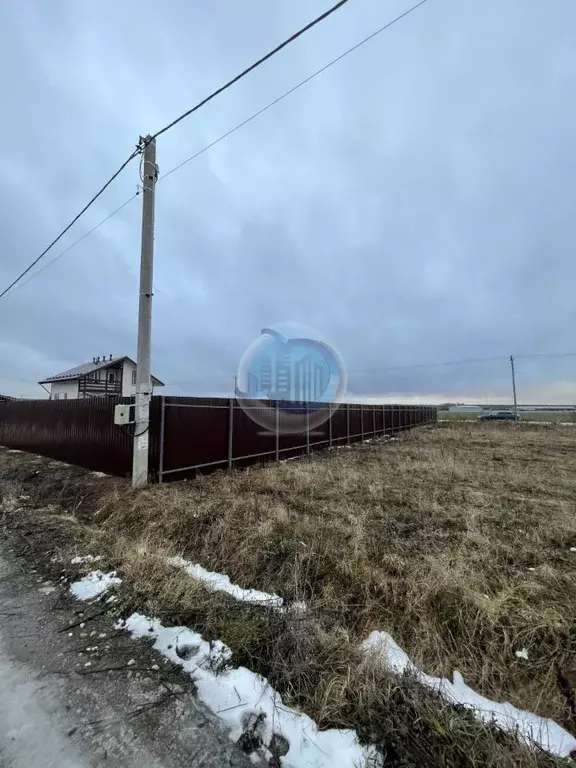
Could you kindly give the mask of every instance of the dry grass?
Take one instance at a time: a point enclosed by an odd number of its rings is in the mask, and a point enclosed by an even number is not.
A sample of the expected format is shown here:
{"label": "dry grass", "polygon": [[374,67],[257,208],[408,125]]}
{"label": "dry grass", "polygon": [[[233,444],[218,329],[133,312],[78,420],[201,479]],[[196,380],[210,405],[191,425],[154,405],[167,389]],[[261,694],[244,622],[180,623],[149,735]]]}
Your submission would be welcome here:
{"label": "dry grass", "polygon": [[[576,681],[576,554],[569,549],[576,545],[576,434],[570,428],[468,423],[418,430],[389,445],[372,444],[343,449],[297,461],[208,476],[192,482],[153,487],[134,495],[122,482],[75,478],[62,493],[54,470],[48,478],[29,473],[24,487],[38,500],[76,508],[74,533],[88,538],[120,568],[131,587],[124,599],[153,613],[197,627],[208,636],[219,636],[233,648],[237,660],[266,675],[289,702],[299,704],[322,725],[354,725],[366,740],[387,746],[389,765],[520,766],[552,765],[550,758],[521,748],[516,741],[474,721],[470,714],[450,708],[409,680],[400,681],[365,663],[357,645],[374,629],[386,629],[427,673],[450,675],[453,669],[461,671],[468,684],[487,695],[555,719],[573,733],[576,723],[569,701],[569,689]],[[243,606],[207,591],[165,565],[167,554],[180,554],[211,569],[223,571],[239,584],[281,594],[288,603],[305,600],[310,608],[304,616],[283,615]],[[22,468],[18,455],[3,455],[1,466],[14,465],[13,482]],[[517,659],[514,651],[527,647],[530,660]],[[49,520],[56,526],[54,509]]]}
{"label": "dry grass", "polygon": [[[572,410],[568,411],[546,411],[542,410],[530,411],[525,411],[520,408],[519,413],[521,421],[530,422],[536,421],[541,422],[561,423],[576,423],[576,412]],[[480,412],[459,412],[439,411],[439,421],[465,421],[469,420],[474,421],[479,419]],[[502,410],[511,410],[503,407]]]}

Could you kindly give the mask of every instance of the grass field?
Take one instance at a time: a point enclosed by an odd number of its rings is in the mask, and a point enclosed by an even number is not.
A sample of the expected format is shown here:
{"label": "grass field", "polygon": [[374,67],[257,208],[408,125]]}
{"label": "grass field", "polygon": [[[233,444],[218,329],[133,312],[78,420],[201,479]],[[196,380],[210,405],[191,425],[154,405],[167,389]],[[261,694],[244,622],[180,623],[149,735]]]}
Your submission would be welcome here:
{"label": "grass field", "polygon": [[[367,665],[358,647],[372,630],[386,630],[426,673],[449,676],[457,668],[471,687],[488,696],[552,718],[572,733],[576,730],[576,552],[576,432],[569,427],[464,422],[419,429],[387,444],[375,442],[243,471],[221,472],[186,483],[158,486],[134,494],[124,481],[105,479],[40,458],[5,452],[0,455],[0,476],[5,510],[12,509],[11,524],[34,525],[39,547],[69,551],[76,548],[101,554],[125,577],[121,605],[196,628],[207,637],[220,638],[233,649],[235,662],[264,674],[289,704],[302,708],[322,726],[354,727],[365,741],[378,745],[386,756],[385,766],[518,767],[557,765],[556,760],[446,704],[413,681]],[[280,614],[239,604],[175,572],[165,561],[169,555],[180,555],[209,569],[228,574],[234,583],[280,595],[299,611]],[[28,512],[13,501],[23,494],[30,497]],[[529,659],[516,657],[525,648]]]}
{"label": "grass field", "polygon": [[[524,411],[520,409],[519,414],[521,421],[538,421],[555,423],[576,423],[576,412],[572,411]],[[458,413],[445,411],[439,411],[438,416],[440,421],[455,421],[478,420],[481,412]]]}

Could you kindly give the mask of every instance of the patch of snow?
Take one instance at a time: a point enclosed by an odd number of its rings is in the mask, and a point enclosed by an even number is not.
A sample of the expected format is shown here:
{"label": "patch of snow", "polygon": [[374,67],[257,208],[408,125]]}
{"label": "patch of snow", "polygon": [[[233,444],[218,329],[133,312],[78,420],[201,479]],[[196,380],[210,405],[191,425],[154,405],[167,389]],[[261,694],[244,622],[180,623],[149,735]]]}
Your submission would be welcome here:
{"label": "patch of snow", "polygon": [[92,475],[98,477],[107,477],[107,474],[103,472],[98,471],[95,471],[91,472]]}
{"label": "patch of snow", "polygon": [[515,656],[520,659],[523,659],[528,660],[528,652],[526,648],[522,648],[521,650],[515,652]]}
{"label": "patch of snow", "polygon": [[575,552],[576,554],[576,547],[570,547],[570,552]]}
{"label": "patch of snow", "polygon": [[276,595],[267,593],[252,589],[245,589],[232,583],[227,575],[208,571],[201,566],[190,562],[181,557],[172,557],[167,560],[170,565],[183,569],[191,578],[201,581],[208,587],[216,591],[225,592],[237,600],[254,605],[276,608],[281,608],[283,604],[283,598]]}
{"label": "patch of snow", "polygon": [[487,699],[467,686],[459,672],[454,670],[453,683],[445,678],[432,677],[420,671],[411,661],[407,654],[399,647],[388,633],[373,631],[362,646],[365,651],[377,654],[381,661],[398,674],[409,672],[422,684],[435,690],[450,703],[464,706],[472,710],[478,719],[488,722],[494,722],[501,730],[514,731],[527,743],[539,745],[542,749],[561,757],[568,757],[576,748],[576,739],[553,721],[519,709],[506,702],[497,702]]}
{"label": "patch of snow", "polygon": [[[269,755],[269,747],[274,733],[281,735],[289,742],[289,750],[282,760],[283,768],[365,768],[378,765],[375,750],[360,746],[355,732],[335,729],[320,731],[313,720],[306,715],[283,705],[280,695],[272,689],[265,678],[242,667],[228,668],[231,651],[220,641],[208,643],[197,633],[185,627],[165,627],[157,620],[135,613],[125,621],[120,620],[116,625],[117,629],[125,629],[136,637],[154,638],[154,648],[194,677],[199,697],[230,729],[229,737],[236,742],[251,724],[259,723],[257,733],[262,740],[261,756]],[[193,652],[183,654],[184,648]]]}
{"label": "patch of snow", "polygon": [[103,558],[100,556],[84,555],[86,556],[76,556],[70,560],[70,564],[77,564],[90,563],[97,562]]}
{"label": "patch of snow", "polygon": [[115,570],[105,574],[101,571],[93,571],[88,574],[81,580],[74,582],[70,586],[70,590],[75,597],[81,600],[89,600],[99,596],[106,592],[112,586],[121,583],[121,579],[117,577]]}
{"label": "patch of snow", "polygon": [[56,591],[56,587],[52,586],[43,586],[39,588],[39,592],[46,595],[50,594]]}
{"label": "patch of snow", "polygon": [[22,452],[22,451],[15,449],[10,449],[6,452],[14,454]]}

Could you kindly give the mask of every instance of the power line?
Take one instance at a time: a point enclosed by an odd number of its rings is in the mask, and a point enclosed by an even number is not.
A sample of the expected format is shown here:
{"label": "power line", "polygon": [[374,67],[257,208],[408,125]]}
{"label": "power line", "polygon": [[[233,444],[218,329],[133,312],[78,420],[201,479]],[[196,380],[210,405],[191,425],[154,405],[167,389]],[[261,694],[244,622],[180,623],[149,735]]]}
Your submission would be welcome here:
{"label": "power line", "polygon": [[47,269],[87,237],[99,228],[110,219],[124,208],[139,195],[138,191],[108,215],[80,237],[34,273],[26,280],[15,286],[9,295],[11,295],[17,290],[25,286],[42,272]]}
{"label": "power line", "polygon": [[[322,67],[234,127],[162,175],[158,181],[163,180],[237,131],[268,110],[357,49],[377,36],[427,2],[427,0],[422,0],[406,11],[393,19]],[[50,246],[0,295],[0,299],[33,267],[78,219],[104,190],[119,174],[132,158],[140,152],[137,150],[93,199]],[[47,268],[117,213],[136,196],[132,196],[123,204],[67,248],[44,267],[33,275],[30,280],[42,271]],[[228,84],[208,98],[155,135],[159,135],[205,103],[228,86]],[[328,15],[343,4],[340,3],[327,12]],[[316,23],[326,17],[326,13],[310,24]],[[309,26],[295,35],[302,34]],[[268,56],[274,55],[272,51]],[[28,284],[29,280],[22,284]]]}
{"label": "power line", "polygon": [[[352,374],[363,373],[378,373],[390,371],[418,369],[422,368],[441,367],[457,365],[472,364],[500,361],[509,361],[510,355],[501,355],[499,356],[484,358],[473,358],[448,361],[391,366],[381,368],[367,369],[353,369],[348,372]],[[540,358],[553,359],[572,357],[576,357],[576,352],[566,352],[564,353],[530,353],[522,355],[514,355],[515,360]]]}
{"label": "power line", "polygon": [[185,165],[204,153],[253,120],[261,115],[335,64],[413,12],[421,6],[425,4],[428,0],[422,0],[384,25],[307,77],[265,106],[206,146],[201,149],[161,176],[159,180],[164,179],[178,170]]}
{"label": "power line", "polygon": [[0,294],[0,299],[6,295],[10,289],[14,287],[48,252],[71,228],[103,193],[120,174],[126,167],[139,153],[138,147],[128,158],[73,219],[35,260],[31,262],[29,266],[5,289]]}
{"label": "power line", "polygon": [[514,355],[515,359],[521,359],[544,358],[555,359],[569,357],[576,357],[576,352],[567,352],[565,353],[536,353],[521,355]]}
{"label": "power line", "polygon": [[292,35],[275,48],[255,62],[232,79],[174,120],[151,136],[150,140],[155,139],[195,112],[217,96],[229,88],[276,54],[291,43],[338,10],[349,1],[347,0],[340,0],[335,5]]}
{"label": "power line", "polygon": [[421,363],[404,365],[392,366],[375,369],[357,369],[350,372],[352,373],[376,373],[399,370],[450,366],[455,365],[481,363],[504,360],[508,360],[510,356],[498,356],[487,358],[476,358],[428,363]]}
{"label": "power line", "polygon": [[[167,125],[147,140],[148,142],[164,133],[188,116],[196,111],[237,82],[306,32],[324,20],[350,0],[340,0],[335,5],[292,35],[275,48],[211,94],[179,117]],[[0,294],[0,299],[4,297],[49,251],[71,228],[112,183],[135,157],[142,152],[144,141],[142,138],[137,147],[120,167],[72,220],[35,260],[11,283]]]}

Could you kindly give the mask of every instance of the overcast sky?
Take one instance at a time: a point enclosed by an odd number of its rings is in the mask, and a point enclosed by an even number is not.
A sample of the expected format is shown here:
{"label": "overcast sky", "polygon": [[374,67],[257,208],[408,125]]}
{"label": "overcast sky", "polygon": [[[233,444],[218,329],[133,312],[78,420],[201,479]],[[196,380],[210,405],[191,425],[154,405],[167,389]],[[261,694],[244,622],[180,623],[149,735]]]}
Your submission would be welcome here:
{"label": "overcast sky", "polygon": [[[385,370],[392,366],[519,354],[576,351],[576,237],[576,4],[571,0],[428,0],[428,3],[157,186],[153,371],[176,395],[227,392],[243,352],[265,326],[292,320],[314,327],[338,348],[349,370],[349,387],[355,394],[436,400],[509,396],[508,362]],[[3,119],[1,204],[3,232],[0,280],[2,290],[59,232],[130,153],[141,134],[156,131],[330,5],[332,0],[179,0],[88,3],[32,0],[0,5]],[[0,302],[0,392],[30,396],[43,393],[33,382],[102,354],[135,355],[141,201],[139,197],[49,268]],[[411,0],[352,0],[342,9],[205,108],[158,139],[157,156],[162,175],[408,7]],[[519,361],[519,396],[523,401],[575,402],[576,358]],[[51,259],[137,191],[138,167],[134,162],[45,261]]]}

